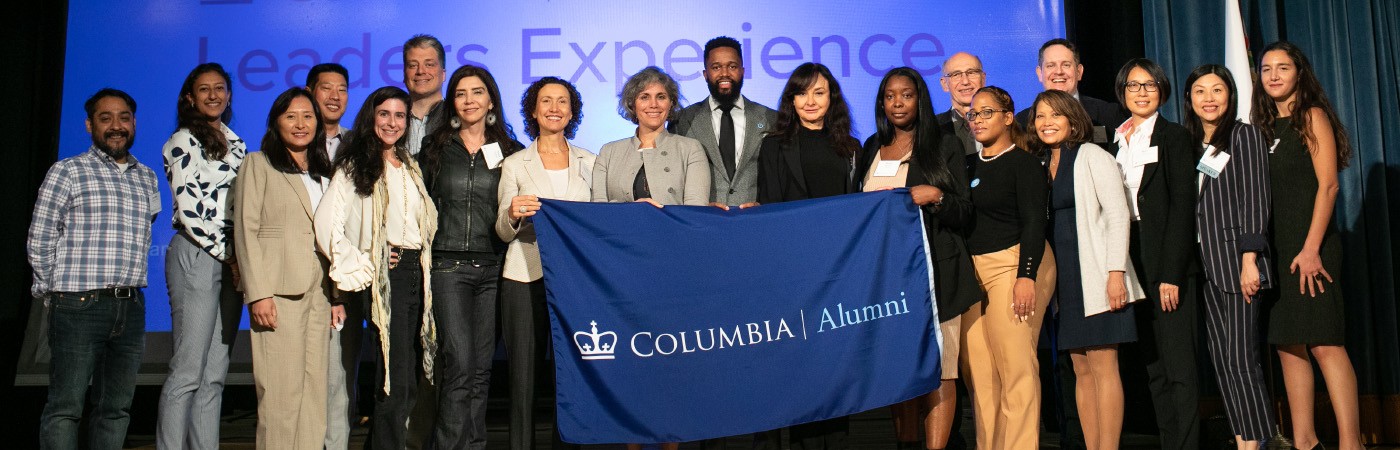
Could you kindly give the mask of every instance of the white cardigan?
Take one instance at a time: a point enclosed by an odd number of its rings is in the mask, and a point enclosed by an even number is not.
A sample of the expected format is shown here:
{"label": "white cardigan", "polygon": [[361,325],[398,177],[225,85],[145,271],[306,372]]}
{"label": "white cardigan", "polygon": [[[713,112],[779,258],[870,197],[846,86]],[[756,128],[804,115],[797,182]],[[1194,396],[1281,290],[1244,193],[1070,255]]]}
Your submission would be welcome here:
{"label": "white cardigan", "polygon": [[[388,273],[388,244],[384,234],[384,216],[387,210],[387,188],[385,178],[382,174],[369,197],[359,195],[349,174],[343,170],[337,170],[317,207],[314,219],[314,229],[317,247],[330,261],[329,275],[338,290],[349,292],[370,290],[369,318],[379,331],[381,365],[386,372],[382,389],[388,396],[390,383],[388,374],[390,314],[389,302],[391,296]],[[416,218],[423,240],[423,247],[418,259],[422,268],[421,289],[424,298],[419,339],[424,350],[422,363],[427,379],[432,380],[434,357],[437,353],[436,332],[430,276],[432,242],[437,228],[437,210],[422,183],[421,172],[414,159],[408,159],[403,162],[425,203]]]}
{"label": "white cardigan", "polygon": [[1114,157],[1097,145],[1085,142],[1079,148],[1074,167],[1074,192],[1079,260],[1086,317],[1109,311],[1107,292],[1108,273],[1112,271],[1124,271],[1128,302],[1134,302],[1146,298],[1129,258],[1130,226],[1131,214],[1122,172]]}

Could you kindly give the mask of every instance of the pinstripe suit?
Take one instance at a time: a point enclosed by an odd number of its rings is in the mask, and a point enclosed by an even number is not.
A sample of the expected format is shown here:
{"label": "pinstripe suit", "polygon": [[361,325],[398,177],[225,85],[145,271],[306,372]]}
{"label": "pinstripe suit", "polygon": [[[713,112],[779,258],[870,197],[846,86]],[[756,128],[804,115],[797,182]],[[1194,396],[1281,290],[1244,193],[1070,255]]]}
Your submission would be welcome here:
{"label": "pinstripe suit", "polygon": [[1260,278],[1260,289],[1271,288],[1272,282],[1266,236],[1270,212],[1269,179],[1266,148],[1262,134],[1251,125],[1236,122],[1230,129],[1220,128],[1217,132],[1231,132],[1229,148],[1220,150],[1232,156],[1217,178],[1202,177],[1196,220],[1201,242],[1201,257],[1208,281],[1205,291],[1208,345],[1231,425],[1235,433],[1247,440],[1262,440],[1273,436],[1276,424],[1269,406],[1260,364],[1259,345],[1259,301],[1246,302],[1240,288],[1242,257],[1243,252],[1255,252]]}

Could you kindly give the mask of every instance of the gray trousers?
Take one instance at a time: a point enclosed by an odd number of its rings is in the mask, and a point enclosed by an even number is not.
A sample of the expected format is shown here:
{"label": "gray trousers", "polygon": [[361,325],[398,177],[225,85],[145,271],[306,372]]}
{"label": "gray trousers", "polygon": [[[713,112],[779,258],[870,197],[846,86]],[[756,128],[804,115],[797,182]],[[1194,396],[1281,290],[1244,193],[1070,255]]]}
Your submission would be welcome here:
{"label": "gray trousers", "polygon": [[358,419],[356,412],[358,401],[358,369],[364,329],[364,307],[366,291],[353,293],[347,292],[338,293],[347,313],[343,329],[339,331],[331,330],[328,352],[328,362],[327,430],[323,446],[328,450],[340,450],[348,448],[349,438],[352,422]]}
{"label": "gray trousers", "polygon": [[183,235],[178,233],[172,238],[166,254],[165,272],[170,304],[173,343],[174,351],[169,364],[170,370],[162,389],[159,405],[157,432],[157,448],[217,449],[219,445],[221,402],[230,353],[241,315],[242,304],[233,285],[230,267],[202,250]]}

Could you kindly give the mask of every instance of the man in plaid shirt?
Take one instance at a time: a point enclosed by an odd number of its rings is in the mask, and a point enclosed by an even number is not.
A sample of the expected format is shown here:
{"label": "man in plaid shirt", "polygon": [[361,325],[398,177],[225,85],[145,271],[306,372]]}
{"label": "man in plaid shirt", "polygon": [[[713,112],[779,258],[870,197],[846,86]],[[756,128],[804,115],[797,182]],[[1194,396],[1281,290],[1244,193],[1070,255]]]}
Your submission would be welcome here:
{"label": "man in plaid shirt", "polygon": [[85,102],[87,129],[94,143],[85,153],[54,163],[40,188],[28,237],[28,256],[35,275],[31,293],[50,307],[48,337],[51,349],[49,396],[41,419],[41,441],[43,448],[62,449],[78,448],[78,429],[90,380],[93,408],[86,447],[97,449],[120,449],[124,443],[137,372],[144,347],[145,311],[141,288],[145,287],[152,225],[161,204],[155,172],[128,154],[135,137],[135,101],[125,92],[109,88],[100,90]]}

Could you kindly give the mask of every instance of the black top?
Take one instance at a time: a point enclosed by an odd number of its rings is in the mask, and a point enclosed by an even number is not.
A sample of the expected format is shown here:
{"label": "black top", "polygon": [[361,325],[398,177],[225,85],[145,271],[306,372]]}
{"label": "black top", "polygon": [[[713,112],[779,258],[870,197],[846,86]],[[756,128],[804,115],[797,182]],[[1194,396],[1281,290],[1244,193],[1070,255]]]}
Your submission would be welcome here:
{"label": "black top", "polygon": [[758,202],[765,204],[825,197],[855,192],[851,174],[853,164],[852,159],[837,155],[833,147],[835,138],[821,130],[809,130],[801,127],[790,141],[785,136],[771,135],[765,137],[759,147]]}
{"label": "black top", "polygon": [[804,127],[799,129],[796,136],[801,156],[802,175],[807,182],[809,198],[819,198],[849,193],[846,181],[849,176],[849,159],[839,156],[833,148],[832,141],[825,130],[812,130]]}
{"label": "black top", "polygon": [[975,176],[971,182],[971,197],[975,211],[973,230],[968,240],[969,251],[975,255],[991,253],[1020,244],[1021,261],[1018,265],[1018,277],[1034,279],[1044,250],[1047,218],[1047,185],[1045,172],[1038,159],[1022,149],[1014,148],[989,161],[984,161],[975,154]]}

